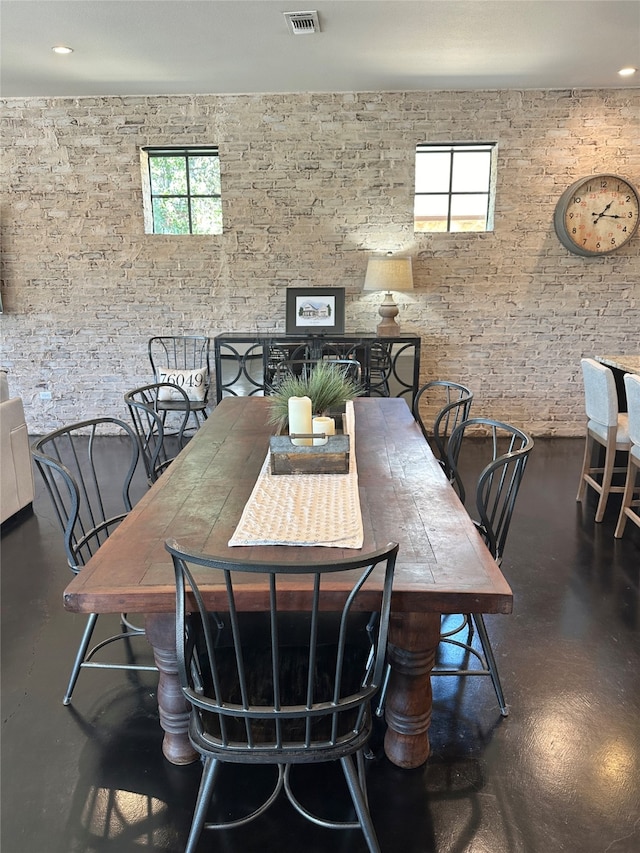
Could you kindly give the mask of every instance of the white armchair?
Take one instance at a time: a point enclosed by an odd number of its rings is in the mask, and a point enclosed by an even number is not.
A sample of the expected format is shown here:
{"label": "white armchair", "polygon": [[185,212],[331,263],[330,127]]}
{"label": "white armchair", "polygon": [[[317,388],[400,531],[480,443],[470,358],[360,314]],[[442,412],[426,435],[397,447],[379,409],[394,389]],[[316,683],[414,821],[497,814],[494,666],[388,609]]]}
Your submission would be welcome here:
{"label": "white armchair", "polygon": [[34,496],[34,482],[29,442],[22,401],[19,397],[10,397],[6,370],[0,370],[0,522],[3,523],[21,510],[32,504]]}

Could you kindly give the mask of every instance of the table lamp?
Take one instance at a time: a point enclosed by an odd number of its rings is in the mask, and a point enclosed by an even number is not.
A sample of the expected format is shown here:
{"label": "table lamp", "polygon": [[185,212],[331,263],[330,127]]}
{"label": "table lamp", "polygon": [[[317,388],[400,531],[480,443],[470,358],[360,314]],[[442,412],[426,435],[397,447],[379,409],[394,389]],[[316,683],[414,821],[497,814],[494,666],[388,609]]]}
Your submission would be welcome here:
{"label": "table lamp", "polygon": [[382,319],[377,328],[377,336],[394,336],[400,334],[400,328],[395,318],[400,313],[391,291],[401,291],[413,289],[412,262],[410,257],[395,257],[389,252],[386,256],[370,257],[368,263],[363,290],[377,290],[386,291],[385,297],[379,308],[379,313]]}

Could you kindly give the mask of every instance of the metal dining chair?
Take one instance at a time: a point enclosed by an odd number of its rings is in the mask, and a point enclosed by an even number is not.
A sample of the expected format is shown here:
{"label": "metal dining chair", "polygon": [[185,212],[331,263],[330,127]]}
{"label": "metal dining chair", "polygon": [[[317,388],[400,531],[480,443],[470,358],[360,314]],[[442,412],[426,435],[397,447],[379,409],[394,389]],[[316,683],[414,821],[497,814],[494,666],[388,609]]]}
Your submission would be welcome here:
{"label": "metal dining chair", "polygon": [[270,384],[271,393],[277,390],[281,383],[289,377],[296,377],[307,381],[314,369],[320,364],[329,365],[342,373],[344,377],[352,381],[357,387],[361,387],[362,375],[361,363],[355,359],[324,356],[320,358],[285,358],[273,363],[273,374]]}
{"label": "metal dining chair", "polygon": [[[463,445],[469,441],[469,432],[481,432],[484,441],[478,446],[485,451],[485,462],[475,482],[475,492],[471,515],[475,524],[497,564],[501,565],[517,498],[527,462],[535,441],[526,433],[513,425],[487,418],[471,418],[461,423],[452,432],[448,442],[447,457],[453,483],[463,504],[467,499],[461,471],[461,453]],[[447,631],[445,620],[441,634],[441,643],[462,649],[479,666],[436,664],[431,675],[489,676],[493,683],[502,716],[508,716],[509,710],[504,695],[495,657],[482,613],[465,614],[462,622]],[[481,652],[473,646],[474,628],[480,640]],[[468,631],[467,641],[458,638],[464,630]]]}
{"label": "metal dining chair", "polygon": [[[102,417],[71,424],[41,437],[32,445],[32,455],[51,499],[61,528],[69,567],[74,574],[78,573],[132,509],[131,492],[132,481],[139,457],[139,449],[136,434],[128,424],[116,418]],[[132,663],[104,662],[92,660],[98,651],[118,640],[128,641],[134,637],[144,636],[144,629],[131,623],[125,614],[120,615],[121,631],[89,648],[99,614],[91,613],[88,617],[82,638],[78,648],[63,701],[65,705],[69,704],[81,668],[90,668],[155,671],[155,666]],[[107,430],[110,434],[107,440],[118,442],[118,456],[113,456],[103,447],[97,452],[96,446]],[[114,468],[115,460],[122,459],[122,446],[126,448],[128,463],[126,468]]]}
{"label": "metal dining chair", "polygon": [[[154,336],[148,340],[148,353],[155,382],[178,385],[187,393],[196,430],[207,417],[208,395],[212,378],[210,364],[210,337],[195,335],[180,335],[178,336]],[[183,408],[183,401],[181,396],[168,390],[159,396],[158,405],[159,411],[166,412]]]}
{"label": "metal dining chair", "polygon": [[[434,380],[426,383],[418,390],[413,403],[413,414],[428,442],[435,446],[436,455],[448,478],[452,478],[447,455],[447,447],[450,433],[462,422],[468,419],[473,399],[473,393],[464,385],[446,380]],[[434,418],[427,427],[427,419],[424,413],[425,407]]]}
{"label": "metal dining chair", "polygon": [[640,489],[635,486],[640,466],[640,375],[632,374],[624,374],[624,381],[627,401],[628,419],[628,432],[630,443],[627,471],[620,513],[614,534],[615,539],[622,537],[628,518],[640,528],[640,498],[638,494]]}
{"label": "metal dining chair", "polygon": [[390,382],[394,375],[394,359],[392,358],[393,348],[393,344],[389,342],[380,341],[376,341],[370,344],[369,351],[368,392],[370,396],[380,396],[387,397],[391,396],[391,391]]}
{"label": "metal dining chair", "polygon": [[[533,439],[523,431],[511,425],[485,418],[474,418],[462,422],[451,433],[448,444],[448,467],[452,476],[452,483],[464,504],[467,496],[461,472],[461,454],[463,445],[469,442],[468,433],[480,430],[483,440],[474,448],[475,468],[481,471],[474,479],[475,489],[472,519],[496,562],[500,567],[518,493],[529,455],[534,445]],[[447,614],[442,620],[438,656],[431,672],[431,676],[489,676],[492,681],[502,716],[507,716],[509,712],[484,617],[481,613]],[[389,674],[388,668],[376,709],[376,715],[382,716]],[[446,653],[452,647],[463,651],[463,664],[455,664]],[[481,649],[477,649],[473,643],[474,633],[478,634]],[[477,464],[478,448],[484,451],[483,461]],[[449,627],[451,619],[456,621]]]}
{"label": "metal dining chair", "polygon": [[[179,675],[184,695],[192,707],[188,737],[205,764],[185,853],[193,853],[203,829],[225,829],[245,825],[265,812],[283,790],[294,808],[307,819],[327,828],[362,828],[370,853],[380,851],[367,802],[363,751],[371,731],[370,701],[379,688],[384,668],[393,577],[398,546],[393,543],[369,555],[323,563],[280,566],[270,562],[230,561],[188,551],[174,540],[165,544],[173,559],[176,584],[176,641]],[[265,801],[247,815],[229,820],[227,814],[219,823],[205,821],[223,763],[274,765],[277,770],[274,788]],[[314,814],[294,794],[294,765],[340,761],[357,819],[340,822]],[[286,584],[292,573],[309,575],[310,603],[306,612],[292,612]],[[222,632],[205,605],[197,580],[205,573],[209,584],[214,576],[220,580],[220,595],[215,608],[226,613]],[[253,613],[241,613],[237,601],[249,582],[254,590]],[[370,609],[372,596],[380,617],[371,633],[362,618],[364,602]],[[329,579],[344,576],[344,593],[337,602]],[[382,592],[370,589],[369,581],[374,571],[384,579]],[[259,590],[263,590],[265,612],[257,612]]]}
{"label": "metal dining chair", "polygon": [[[628,452],[631,446],[628,429],[628,415],[618,411],[618,398],[613,373],[610,368],[590,358],[582,358],[581,365],[583,376],[587,422],[584,455],[576,501],[582,502],[588,485],[599,495],[594,521],[600,523],[603,519],[609,494],[624,492],[624,485],[612,485],[613,475],[626,473],[626,467],[615,467],[616,453],[620,451]],[[593,464],[593,455],[598,445],[604,449],[604,465]]]}
{"label": "metal dining chair", "polygon": [[[185,432],[191,415],[191,408],[187,393],[181,387],[166,383],[153,383],[128,391],[124,397],[131,416],[145,468],[149,485],[153,484],[166,469],[187,442],[189,437]],[[183,399],[179,410],[175,410],[174,417],[178,419],[174,429],[170,434],[165,428],[166,419],[169,414],[166,410],[161,413],[159,409],[159,398],[166,387],[170,389],[175,396]]]}

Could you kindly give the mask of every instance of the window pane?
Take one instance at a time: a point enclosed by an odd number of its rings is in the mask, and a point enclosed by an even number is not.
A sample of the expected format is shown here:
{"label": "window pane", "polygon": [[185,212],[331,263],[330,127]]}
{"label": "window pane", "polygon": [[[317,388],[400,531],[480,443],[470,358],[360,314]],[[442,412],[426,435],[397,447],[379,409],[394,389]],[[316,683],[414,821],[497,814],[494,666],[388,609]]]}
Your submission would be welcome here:
{"label": "window pane", "polygon": [[190,193],[197,195],[219,195],[221,192],[220,177],[220,166],[218,157],[208,156],[190,157],[189,161]]}
{"label": "window pane", "polygon": [[450,231],[486,231],[486,223],[488,198],[487,194],[473,194],[452,196],[451,205],[451,218]]}
{"label": "window pane", "polygon": [[189,234],[188,202],[186,198],[157,198],[153,200],[154,233],[167,234]]}
{"label": "window pane", "polygon": [[[493,226],[493,173],[495,166],[495,143],[454,143],[441,145],[424,143],[416,145],[416,178],[414,220],[414,231],[485,231]],[[446,214],[444,196],[449,210],[449,221],[445,225]],[[431,196],[437,200],[432,207],[428,200]]]}
{"label": "window pane", "polygon": [[414,207],[414,229],[417,231],[447,231],[447,219],[449,195],[438,195],[416,196]]}
{"label": "window pane", "polygon": [[416,192],[448,192],[449,184],[451,157],[449,151],[439,151],[431,153],[416,153]]}
{"label": "window pane", "polygon": [[196,198],[191,201],[192,207],[192,233],[197,234],[223,234],[222,221],[222,211],[221,200],[218,198]]}
{"label": "window pane", "polygon": [[453,159],[452,192],[488,192],[490,177],[491,156],[490,151],[470,152],[455,152]]}
{"label": "window pane", "polygon": [[151,157],[149,161],[151,188],[152,194],[169,195],[183,195],[187,193],[186,169],[185,158],[181,156],[171,157]]}

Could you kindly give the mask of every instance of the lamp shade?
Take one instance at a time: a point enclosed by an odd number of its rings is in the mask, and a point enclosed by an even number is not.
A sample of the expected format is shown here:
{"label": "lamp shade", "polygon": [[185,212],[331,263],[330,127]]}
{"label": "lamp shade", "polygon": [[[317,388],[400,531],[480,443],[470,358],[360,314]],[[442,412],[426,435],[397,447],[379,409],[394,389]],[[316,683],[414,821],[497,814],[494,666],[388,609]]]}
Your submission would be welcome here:
{"label": "lamp shade", "polygon": [[401,257],[386,256],[382,257],[370,257],[368,262],[363,290],[402,291],[413,289],[412,262],[410,257]]}

